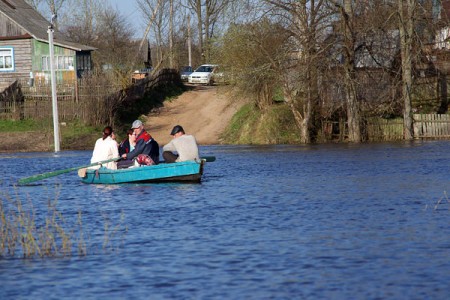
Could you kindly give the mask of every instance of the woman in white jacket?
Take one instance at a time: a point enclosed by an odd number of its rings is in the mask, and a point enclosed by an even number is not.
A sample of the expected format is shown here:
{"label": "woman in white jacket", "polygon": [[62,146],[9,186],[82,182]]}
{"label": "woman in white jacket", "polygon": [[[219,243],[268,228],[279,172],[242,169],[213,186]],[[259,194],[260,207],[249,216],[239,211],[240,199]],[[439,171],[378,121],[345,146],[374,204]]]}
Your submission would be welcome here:
{"label": "woman in white jacket", "polygon": [[[113,133],[112,127],[108,126],[103,129],[103,136],[96,141],[91,160],[91,164],[94,163],[119,157],[117,142],[111,137]],[[117,169],[117,163],[114,161],[104,164],[105,167],[109,169]],[[93,169],[97,169],[102,166],[98,165],[89,168]]]}

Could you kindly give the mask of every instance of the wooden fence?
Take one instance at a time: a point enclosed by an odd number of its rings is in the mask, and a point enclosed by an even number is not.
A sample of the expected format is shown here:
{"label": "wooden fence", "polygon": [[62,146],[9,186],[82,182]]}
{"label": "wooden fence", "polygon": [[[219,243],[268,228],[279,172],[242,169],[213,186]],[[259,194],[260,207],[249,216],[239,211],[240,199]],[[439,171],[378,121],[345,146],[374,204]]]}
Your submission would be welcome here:
{"label": "wooden fence", "polygon": [[[450,138],[450,114],[413,114],[413,122],[414,138],[419,139],[437,139]],[[368,141],[390,141],[403,140],[404,136],[404,126],[402,118],[386,119],[374,117],[366,120],[365,131],[364,135]],[[346,121],[343,119],[338,122],[324,121],[322,127],[322,132],[325,140],[328,141],[334,140],[345,141],[348,136],[348,129]]]}
{"label": "wooden fence", "polygon": [[[57,90],[58,116],[61,122],[77,120],[90,124],[104,124],[108,123],[119,106],[140,98],[148,91],[159,86],[171,83],[180,83],[180,77],[177,71],[170,69],[164,69],[153,76],[147,77],[124,89],[120,85],[106,84],[91,84],[84,82],[75,82],[74,84],[58,85]],[[0,119],[9,120],[34,119],[43,119],[52,118],[52,97],[51,86],[30,86],[25,82],[20,84],[23,97],[19,100],[0,99]]]}
{"label": "wooden fence", "polygon": [[367,120],[367,124],[366,128],[367,132],[366,136],[369,141],[391,141],[402,140],[404,135],[403,134],[403,119],[398,118],[394,119],[371,118]]}
{"label": "wooden fence", "polygon": [[446,114],[414,114],[414,137],[419,138],[450,138],[450,115]]}

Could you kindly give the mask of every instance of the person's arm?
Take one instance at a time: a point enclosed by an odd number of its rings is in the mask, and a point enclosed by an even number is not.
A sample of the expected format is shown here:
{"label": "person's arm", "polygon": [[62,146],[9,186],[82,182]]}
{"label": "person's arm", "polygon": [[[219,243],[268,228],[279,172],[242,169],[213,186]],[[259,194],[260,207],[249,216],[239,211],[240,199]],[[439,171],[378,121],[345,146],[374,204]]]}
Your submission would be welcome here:
{"label": "person's arm", "polygon": [[118,148],[119,152],[119,155],[122,156],[124,154],[128,153],[130,148],[130,144],[128,140],[129,139],[122,141],[119,146]]}
{"label": "person's arm", "polygon": [[164,146],[163,147],[163,152],[166,151],[170,151],[172,152],[177,151],[177,150],[174,144],[174,139],[172,139],[169,143]]}
{"label": "person's arm", "polygon": [[126,159],[131,160],[143,152],[145,146],[145,142],[143,139],[139,139],[141,140],[138,140],[135,146],[135,149],[132,151],[126,154]]}

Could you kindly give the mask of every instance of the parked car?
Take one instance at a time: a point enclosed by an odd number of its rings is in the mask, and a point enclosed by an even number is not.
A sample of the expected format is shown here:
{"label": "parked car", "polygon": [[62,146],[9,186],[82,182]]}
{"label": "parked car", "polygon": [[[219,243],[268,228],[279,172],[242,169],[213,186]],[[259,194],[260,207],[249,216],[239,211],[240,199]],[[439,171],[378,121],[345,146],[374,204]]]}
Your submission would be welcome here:
{"label": "parked car", "polygon": [[189,75],[193,73],[193,68],[190,66],[184,66],[180,71],[181,80],[184,81],[188,81],[188,79]]}
{"label": "parked car", "polygon": [[209,64],[205,64],[198,67],[193,73],[188,76],[188,82],[190,83],[197,84],[205,84],[210,85],[214,84],[214,73],[218,66],[216,65]]}

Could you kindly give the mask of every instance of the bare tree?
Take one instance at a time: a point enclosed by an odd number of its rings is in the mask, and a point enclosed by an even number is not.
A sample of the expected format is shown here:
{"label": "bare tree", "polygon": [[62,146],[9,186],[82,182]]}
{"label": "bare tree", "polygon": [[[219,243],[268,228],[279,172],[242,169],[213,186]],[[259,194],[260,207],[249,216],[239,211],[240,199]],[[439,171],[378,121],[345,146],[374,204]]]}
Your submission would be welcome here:
{"label": "bare tree", "polygon": [[290,33],[292,42],[289,48],[289,56],[286,57],[286,63],[293,60],[288,58],[296,54],[296,60],[285,68],[288,72],[284,73],[283,91],[285,100],[289,106],[294,116],[297,125],[300,130],[301,140],[305,143],[309,143],[313,140],[311,134],[314,128],[314,115],[320,96],[318,87],[319,81],[319,70],[322,63],[323,45],[321,45],[324,38],[325,28],[329,25],[327,21],[329,14],[326,8],[326,1],[322,0],[302,0],[298,1],[292,0],[287,1],[273,0],[265,0],[279,11],[280,15],[284,18],[287,28]]}
{"label": "bare tree", "polygon": [[166,35],[165,29],[167,26],[167,8],[168,0],[136,0],[136,2],[141,11],[142,14],[147,21],[147,26],[143,37],[141,41],[141,46],[147,38],[150,30],[152,29],[155,35],[154,37],[156,41],[157,48],[156,49],[157,53],[156,54],[157,66],[161,65],[167,55],[165,55],[163,50],[164,48],[165,39],[162,37]]}
{"label": "bare tree", "polygon": [[174,67],[174,0],[170,0],[169,11],[169,67],[172,68]]}
{"label": "bare tree", "polygon": [[211,61],[211,44],[210,39],[213,38],[214,34],[215,27],[221,14],[225,11],[230,2],[229,0],[210,0],[205,2],[205,22],[204,20],[205,36],[204,45],[206,46],[205,53],[205,57],[207,61]]}
{"label": "bare tree", "polygon": [[222,41],[223,45],[220,57],[220,63],[224,66],[231,77],[231,83],[238,87],[245,96],[253,99],[256,105],[260,110],[265,111],[273,102],[273,97],[274,89],[279,83],[279,77],[278,75],[283,68],[285,55],[284,46],[289,36],[288,32],[279,24],[274,23],[265,18],[251,24],[235,25],[230,26]]}
{"label": "bare tree", "polygon": [[361,128],[361,115],[359,102],[357,98],[356,85],[356,72],[355,68],[356,44],[356,32],[357,28],[355,28],[354,13],[352,0],[343,0],[342,4],[336,1],[331,0],[338,9],[341,19],[343,38],[344,70],[344,76],[345,94],[347,111],[348,131],[348,138],[350,142],[356,142],[358,143],[362,141]]}
{"label": "bare tree", "polygon": [[45,0],[25,0],[27,3],[31,5],[34,9],[39,11],[40,4]]}
{"label": "bare tree", "polygon": [[45,16],[49,19],[54,17],[52,16],[57,16],[59,17],[54,19],[54,24],[53,24],[56,29],[58,29],[58,23],[59,23],[58,18],[62,17],[62,12],[67,4],[68,2],[65,0],[26,0],[27,4],[28,3],[35,9]]}
{"label": "bare tree", "polygon": [[204,3],[200,0],[187,0],[187,5],[196,16],[197,18],[198,43],[198,47],[202,57],[202,62],[210,61],[211,57],[211,47],[210,40],[214,35],[214,31],[220,17],[224,12],[234,1],[232,0],[204,0]]}
{"label": "bare tree", "polygon": [[188,5],[192,11],[193,11],[197,18],[197,22],[198,42],[198,48],[200,53],[202,57],[202,62],[204,62],[204,51],[203,24],[203,20],[202,5],[201,0],[187,0]]}
{"label": "bare tree", "polygon": [[118,12],[110,8],[104,10],[97,21],[97,36],[94,46],[98,47],[97,55],[97,64],[103,65],[108,64],[114,69],[123,69],[127,67],[131,68],[136,63],[133,61],[134,53],[129,51],[132,40],[133,31],[125,17]]}
{"label": "bare tree", "polygon": [[94,44],[97,38],[97,23],[102,12],[102,3],[98,0],[73,0],[70,4],[69,9],[73,12],[67,19],[67,25],[59,29],[61,29],[68,36],[70,40],[86,45],[90,45]]}

